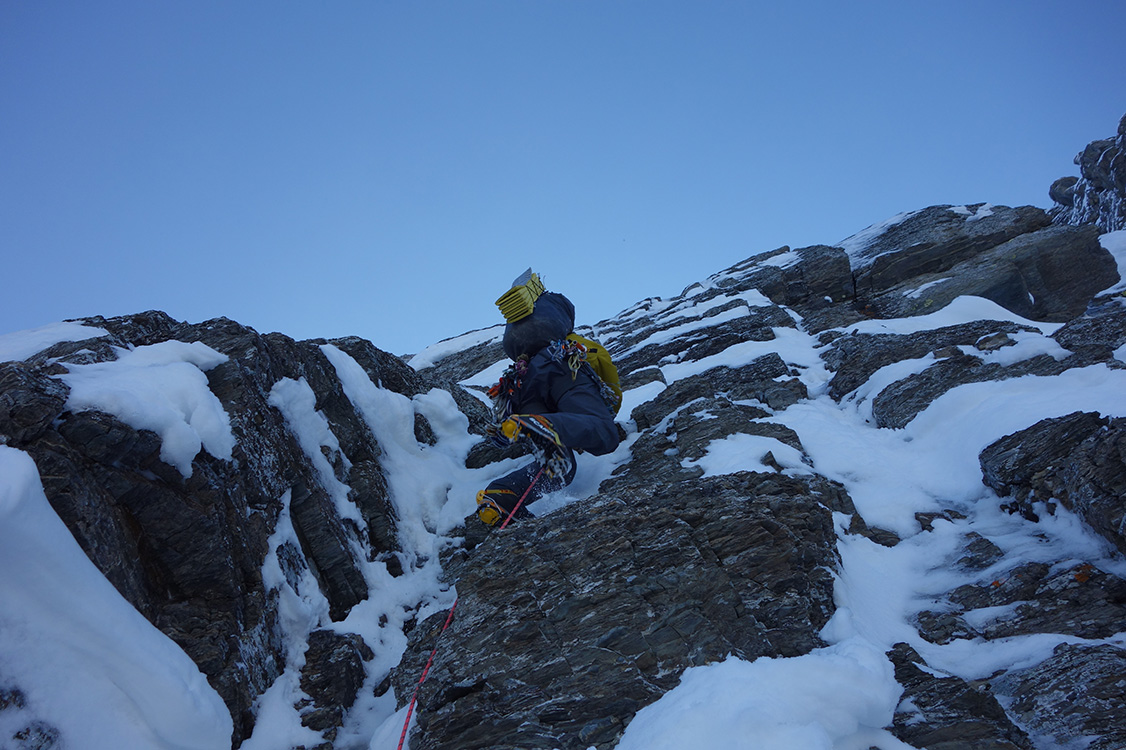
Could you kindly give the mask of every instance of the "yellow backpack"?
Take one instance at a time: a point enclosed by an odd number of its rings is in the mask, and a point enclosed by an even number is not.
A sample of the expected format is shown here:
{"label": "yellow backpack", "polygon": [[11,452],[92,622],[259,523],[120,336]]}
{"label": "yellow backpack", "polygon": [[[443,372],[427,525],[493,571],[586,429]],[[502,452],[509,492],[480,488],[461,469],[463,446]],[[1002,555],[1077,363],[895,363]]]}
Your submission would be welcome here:
{"label": "yellow backpack", "polygon": [[591,367],[603,386],[603,395],[613,412],[617,414],[621,407],[623,392],[621,388],[618,371],[606,349],[600,343],[571,332],[566,339],[580,345],[585,351],[585,360]]}

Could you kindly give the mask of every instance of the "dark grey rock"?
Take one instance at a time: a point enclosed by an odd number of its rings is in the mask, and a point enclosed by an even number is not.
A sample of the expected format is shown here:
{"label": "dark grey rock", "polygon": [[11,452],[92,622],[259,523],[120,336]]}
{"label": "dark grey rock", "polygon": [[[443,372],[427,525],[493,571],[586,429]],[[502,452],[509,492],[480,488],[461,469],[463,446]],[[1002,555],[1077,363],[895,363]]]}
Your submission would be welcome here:
{"label": "dark grey rock", "polygon": [[649,383],[656,382],[666,384],[665,378],[659,367],[653,366],[649,366],[634,370],[629,371],[624,374],[619,372],[621,377],[620,382],[623,390],[629,390],[640,387]]}
{"label": "dark grey rock", "polygon": [[852,298],[849,258],[842,248],[818,245],[792,250],[787,247],[754,256],[717,274],[717,286],[724,289],[758,289],[775,304],[796,307],[824,307],[828,303],[845,301]]}
{"label": "dark grey rock", "polygon": [[[398,542],[375,439],[348,399],[319,342],[297,342],[279,334],[263,335],[224,318],[189,326],[156,311],[120,318],[89,318],[81,322],[107,330],[108,334],[85,342],[64,342],[25,361],[0,365],[0,433],[5,444],[28,451],[36,461],[48,499],[88,556],[130,603],[173,640],[193,659],[232,711],[236,744],[253,729],[255,700],[284,669],[284,654],[277,593],[266,589],[260,574],[283,497],[290,495],[292,521],[301,545],[277,550],[285,572],[294,582],[310,571],[328,600],[332,617],[339,619],[368,594],[357,554],[383,559],[396,572]],[[227,412],[236,444],[231,462],[199,453],[187,478],[160,459],[160,439],[153,433],[132,428],[106,413],[64,411],[67,388],[56,376],[66,370],[57,361],[84,363],[116,359],[114,347],[143,346],[173,339],[207,344],[230,358],[207,372],[209,386]],[[341,451],[325,453],[339,480],[348,484],[366,522],[364,530],[339,517],[313,466],[269,401],[271,389],[281,378],[304,379],[340,443]],[[372,377],[410,397],[434,386],[400,360],[358,339],[337,339],[333,344],[353,355]]]}
{"label": "dark grey rock", "polygon": [[[742,300],[734,300],[730,303],[707,309],[689,331],[671,338],[661,335],[684,324],[685,320],[666,311],[663,316],[637,321],[630,331],[616,336],[606,346],[621,374],[681,361],[695,361],[719,353],[736,344],[746,341],[769,341],[775,338],[773,327],[793,328],[795,324],[792,318],[776,306],[752,307]],[[719,315],[730,310],[735,310],[743,314],[732,319]],[[705,300],[706,294],[688,301],[699,304]],[[675,304],[671,309],[675,311],[679,307]],[[646,343],[652,337],[655,343]]]}
{"label": "dark grey rock", "polygon": [[[445,567],[462,598],[421,698],[415,747],[612,747],[633,715],[676,684],[684,668],[727,657],[796,656],[822,645],[817,634],[831,614],[838,531],[895,547],[898,535],[867,525],[842,486],[802,468],[786,471],[768,454],[763,471],[703,479],[696,461],[717,441],[739,433],[769,437],[802,452],[801,440],[776,415],[808,396],[798,368],[772,353],[740,367],[715,367],[667,385],[662,367],[705,360],[743,342],[772,342],[780,328],[819,332],[833,398],[844,399],[884,366],[933,354],[934,365],[873,395],[876,425],[898,427],[955,386],[1084,366],[1123,367],[1113,353],[1126,343],[1126,309],[1117,298],[1092,298],[1118,278],[1090,227],[1050,226],[1044,211],[978,205],[962,211],[936,206],[910,216],[851,259],[840,247],[783,248],[749,258],[666,300],[645,300],[588,331],[615,355],[626,388],[664,382],[668,387],[632,413],[630,458],[589,500],[496,533],[469,517],[462,548],[443,552]],[[492,418],[488,407],[458,383],[504,359],[498,338],[451,353],[421,372],[358,337],[300,342],[219,319],[191,326],[154,310],[130,317],[85,319],[107,333],[83,342],[62,342],[22,362],[0,363],[0,441],[32,453],[53,506],[89,556],[131,603],[194,658],[233,712],[236,746],[253,728],[255,700],[285,667],[279,593],[265,588],[260,571],[285,498],[296,535],[274,550],[284,578],[297,589],[314,580],[338,620],[369,593],[360,570],[364,556],[399,574],[412,557],[400,547],[379,444],[348,398],[322,347],[329,343],[351,356],[373,381],[408,398],[444,387],[478,433]],[[1042,747],[1096,735],[1094,748],[1123,744],[1113,718],[1121,651],[1088,645],[994,680],[1012,714],[1007,719],[985,683],[939,676],[904,646],[891,654],[906,695],[892,731],[919,748],[1027,748],[1023,726]],[[1126,584],[1108,571],[1077,559],[1015,564],[993,540],[971,532],[945,563],[968,584],[943,593],[916,619],[921,637],[936,643],[1051,633],[1087,640],[1114,636],[1126,614]],[[160,460],[160,438],[104,414],[66,412],[65,365],[112,360],[118,348],[171,340],[201,341],[231,358],[207,373],[210,387],[226,408],[237,443],[231,462],[198,455],[189,479]],[[1007,437],[981,454],[984,479],[1029,519],[1064,503],[1123,550],[1124,498],[1122,421],[1074,414]],[[406,627],[411,643],[402,665],[376,687],[363,669],[370,652],[359,637],[324,627],[311,637],[302,678],[304,723],[322,733],[327,750],[360,687],[410,696],[445,614]],[[981,321],[907,335],[849,334],[845,326],[863,319],[921,314],[965,293],[980,294],[1022,314],[1065,323],[1054,338],[1074,354],[1059,363],[1046,355],[1002,368],[973,355],[1013,345],[1021,325]],[[361,512],[362,522],[339,518],[315,467],[269,402],[270,389],[283,378],[306,381],[341,447],[320,452]],[[1077,216],[1098,218],[1090,198],[1115,180],[1117,139],[1083,152],[1084,179],[1059,183],[1052,191]],[[510,455],[479,442],[466,465],[480,468]],[[420,444],[433,444],[436,430],[420,415],[413,430]],[[924,531],[957,514],[944,511],[915,516]],[[21,716],[19,724],[49,739],[51,728]],[[12,712],[17,698],[0,690],[0,711]]]}
{"label": "dark grey rock", "polygon": [[1065,645],[1057,646],[1051,657],[1035,667],[1012,671],[992,681],[995,692],[1011,701],[1009,711],[1038,741],[1038,746],[1079,746],[1095,750],[1118,750],[1126,746],[1126,725],[1123,721],[1123,693],[1126,670],[1126,651],[1111,645]]}
{"label": "dark grey rock", "polygon": [[1094,296],[1118,281],[1115,259],[1098,242],[1099,231],[1093,227],[1053,226],[1020,235],[935,273],[916,274],[870,299],[870,305],[880,318],[908,317],[939,310],[958,297],[970,295],[992,300],[1006,309],[1031,320],[1065,322],[1083,313]]}
{"label": "dark grey rock", "polygon": [[11,750],[53,750],[64,746],[60,741],[60,733],[56,728],[41,722],[34,722],[14,732],[11,738]]}
{"label": "dark grey rock", "polygon": [[1084,315],[1074,318],[1058,330],[1052,337],[1064,348],[1074,353],[1075,366],[1084,366],[1097,363],[1105,363],[1114,367],[1122,366],[1120,362],[1114,358],[1113,352],[1126,344],[1126,306],[1117,301],[1111,301],[1090,307]]}
{"label": "dark grey rock", "polygon": [[1011,334],[1031,329],[1009,322],[993,321],[976,321],[969,323],[907,334],[849,334],[835,337],[825,343],[831,344],[821,356],[832,373],[829,394],[838,401],[863,384],[882,367],[909,359],[917,359],[950,347],[973,346],[985,338],[1001,334]]}
{"label": "dark grey rock", "polygon": [[[26,695],[17,687],[5,686],[0,688],[0,717],[11,735],[6,737],[0,737],[4,750],[53,750],[63,747],[58,729],[45,722],[35,718],[28,710]],[[13,731],[12,726],[18,727]]]}
{"label": "dark grey rock", "polygon": [[[495,328],[495,338],[484,343],[453,352],[437,361],[434,365],[422,369],[418,372],[434,382],[451,382],[456,383],[470,378],[500,361],[507,359],[501,343],[504,328],[503,323]],[[486,329],[469,333],[480,333]]]}
{"label": "dark grey rock", "polygon": [[733,345],[747,341],[769,341],[775,338],[772,327],[793,327],[793,321],[776,307],[753,309],[757,311],[771,311],[774,315],[755,314],[718,323],[715,327],[698,328],[690,334],[659,345],[647,346],[631,354],[619,357],[617,352],[622,344],[616,340],[609,350],[621,372],[631,372],[636,369],[643,369],[680,361],[696,361],[722,352]]}
{"label": "dark grey rock", "polygon": [[[1046,563],[1028,563],[1006,572],[985,583],[964,585],[947,594],[947,608],[919,613],[917,617],[921,634],[931,642],[945,644],[959,638],[984,638],[989,640],[1040,633],[1055,633],[1089,639],[1109,638],[1119,632],[1126,617],[1126,581],[1086,563],[1074,564],[1055,571]],[[971,628],[962,617],[967,612],[992,607],[1007,608],[992,620]]]}
{"label": "dark grey rock", "polygon": [[63,411],[68,392],[67,387],[60,381],[49,376],[40,369],[22,362],[0,363],[0,433],[16,443],[29,443],[46,432]]}
{"label": "dark grey rock", "polygon": [[1031,750],[1033,746],[1027,735],[1010,721],[1004,710],[992,693],[987,682],[968,682],[954,676],[938,676],[909,645],[900,642],[888,655],[895,667],[895,678],[905,690],[890,730],[897,738],[921,750]]}
{"label": "dark grey rock", "polygon": [[1049,189],[1049,196],[1053,201],[1065,208],[1072,208],[1075,204],[1075,187],[1079,178],[1072,176],[1061,178],[1052,183]]}
{"label": "dark grey rock", "polygon": [[293,488],[290,500],[291,517],[323,591],[330,605],[330,614],[334,620],[343,619],[354,605],[367,598],[367,586],[350,548],[351,535],[337,514],[332,498],[320,487],[300,483]]}
{"label": "dark grey rock", "polygon": [[998,546],[988,539],[974,532],[966,536],[968,541],[964,549],[965,555],[956,562],[958,566],[972,570],[984,570],[1003,558],[1004,554]]}
{"label": "dark grey rock", "polygon": [[910,375],[888,386],[872,399],[872,412],[877,426],[896,429],[904,427],[939,397],[958,386],[970,383],[997,381],[1029,375],[1047,376],[1058,374],[1073,365],[1068,359],[1058,360],[1048,355],[1042,355],[1007,366],[994,363],[986,363],[976,356],[964,354],[955,348],[943,358],[921,372]]}
{"label": "dark grey rock", "polygon": [[[413,747],[612,747],[633,714],[675,685],[683,669],[735,655],[750,659],[763,655],[800,655],[822,645],[817,633],[831,615],[835,538],[830,512],[813,486],[791,477],[741,474],[622,494],[605,494],[556,514],[524,522],[492,535],[468,554],[461,552],[446,562],[449,574],[458,580],[459,604],[419,699],[419,731],[412,739]],[[393,680],[401,703],[409,697],[446,616],[442,612],[412,632],[408,654]]]}
{"label": "dark grey rock", "polygon": [[1066,177],[1056,181],[1049,190],[1049,195],[1057,205],[1050,212],[1054,223],[1073,225],[1094,224],[1104,233],[1126,228],[1126,116],[1119,122],[1117,136],[1091,142],[1074,159],[1080,170],[1081,178]]}
{"label": "dark grey rock", "polygon": [[310,634],[305,655],[305,664],[301,671],[300,688],[309,697],[300,708],[303,725],[319,732],[328,740],[334,739],[346,712],[353,704],[365,680],[364,662],[374,658],[374,653],[357,634],[343,634],[327,630],[316,630]]}
{"label": "dark grey rock", "polygon": [[1061,418],[1044,420],[1027,429],[1001,439],[983,451],[980,458],[985,483],[1000,495],[1012,497],[1011,509],[1031,518],[1035,517],[1034,503],[1058,501],[1078,515],[1122,552],[1126,554],[1126,508],[1121,500],[1126,494],[1126,420],[1105,418],[1092,413],[1075,413]]}
{"label": "dark grey rock", "polygon": [[706,403],[720,394],[730,401],[757,401],[775,408],[784,408],[809,395],[804,385],[792,375],[790,369],[779,355],[772,353],[760,357],[741,367],[720,366],[677,381],[663,391],[654,399],[634,409],[632,416],[640,430],[657,425],[675,411],[701,399]]}
{"label": "dark grey rock", "polygon": [[931,207],[915,213],[885,231],[852,259],[856,296],[863,304],[888,290],[925,275],[941,273],[1021,235],[1047,227],[1050,221],[1045,211],[1031,206],[1012,208],[996,205],[983,212],[983,204],[975,204],[966,207],[971,214],[953,210],[947,205]]}

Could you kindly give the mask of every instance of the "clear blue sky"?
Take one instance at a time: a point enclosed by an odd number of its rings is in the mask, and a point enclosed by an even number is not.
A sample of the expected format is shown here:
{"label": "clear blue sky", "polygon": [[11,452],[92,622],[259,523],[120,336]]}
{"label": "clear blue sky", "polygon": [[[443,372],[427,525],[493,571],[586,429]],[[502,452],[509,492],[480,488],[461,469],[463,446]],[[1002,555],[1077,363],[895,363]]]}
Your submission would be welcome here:
{"label": "clear blue sky", "polygon": [[156,308],[192,323],[219,316],[300,338],[360,335],[395,353],[413,352],[439,339],[500,321],[492,300],[529,264],[576,302],[581,322],[596,322],[647,296],[664,296],[744,258],[782,245],[830,244],[895,214],[940,203],[1050,204],[1047,189],[1055,178],[1078,173],[1071,158],[1091,140],[1111,136],[1126,108],[1126,2],[744,2],[704,0],[558,0],[359,2],[108,0],[1,0],[0,28],[0,334],[78,316],[123,314]]}

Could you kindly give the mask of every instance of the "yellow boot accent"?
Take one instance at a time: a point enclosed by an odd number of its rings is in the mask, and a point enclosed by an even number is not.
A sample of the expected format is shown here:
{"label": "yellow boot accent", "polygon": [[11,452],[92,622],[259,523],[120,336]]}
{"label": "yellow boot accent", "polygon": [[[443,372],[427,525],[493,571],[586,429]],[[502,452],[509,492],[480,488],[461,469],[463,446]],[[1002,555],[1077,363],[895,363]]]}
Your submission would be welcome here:
{"label": "yellow boot accent", "polygon": [[508,495],[516,497],[512,491],[504,489],[482,489],[477,493],[476,500],[478,506],[477,511],[478,518],[487,525],[495,525],[509,514],[491,495]]}

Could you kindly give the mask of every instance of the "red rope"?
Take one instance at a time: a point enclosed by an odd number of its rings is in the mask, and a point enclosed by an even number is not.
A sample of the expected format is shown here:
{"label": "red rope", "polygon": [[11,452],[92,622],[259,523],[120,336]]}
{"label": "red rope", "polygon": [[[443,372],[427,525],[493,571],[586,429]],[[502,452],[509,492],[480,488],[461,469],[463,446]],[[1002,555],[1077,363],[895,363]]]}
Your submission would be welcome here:
{"label": "red rope", "polygon": [[[420,690],[427,676],[438,649],[438,641],[451,624],[458,601],[456,598],[450,609],[444,625],[436,638],[436,642],[412,695],[397,750],[402,750],[407,736],[410,722]],[[503,530],[523,503],[544,472],[545,466],[541,468],[500,527]]]}
{"label": "red rope", "polygon": [[528,495],[545,471],[546,465],[540,467],[540,469],[514,507],[500,527],[502,531],[509,523]]}
{"label": "red rope", "polygon": [[412,695],[403,729],[398,745],[398,750],[402,750],[408,731],[410,721],[417,698],[422,685],[426,678],[438,649],[438,645],[437,641],[451,624],[458,601],[456,599],[450,609],[444,625],[437,638],[435,645]]}

